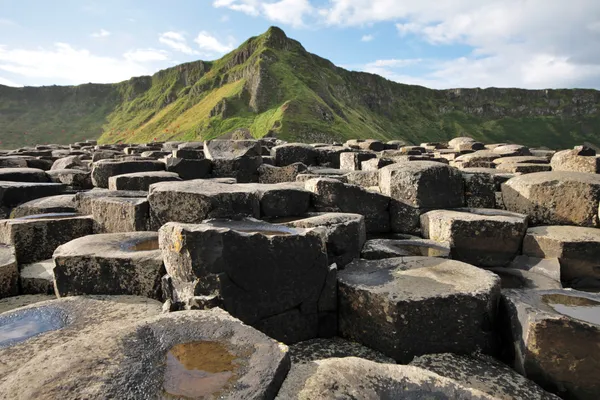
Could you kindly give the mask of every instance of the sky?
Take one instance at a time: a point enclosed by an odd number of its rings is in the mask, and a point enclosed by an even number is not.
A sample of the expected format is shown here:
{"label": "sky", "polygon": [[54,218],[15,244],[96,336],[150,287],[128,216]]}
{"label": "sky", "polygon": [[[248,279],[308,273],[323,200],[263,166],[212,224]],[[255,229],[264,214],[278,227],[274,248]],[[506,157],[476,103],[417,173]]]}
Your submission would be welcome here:
{"label": "sky", "polygon": [[290,37],[300,41],[307,50],[347,69],[376,73],[394,81],[434,88],[481,87],[518,87],[534,89],[579,87],[600,89],[600,0],[166,0],[0,0],[0,84],[14,86],[64,85],[119,82],[134,76],[147,75],[184,62],[216,59],[237,47],[248,38],[263,33],[271,26],[279,26]]}

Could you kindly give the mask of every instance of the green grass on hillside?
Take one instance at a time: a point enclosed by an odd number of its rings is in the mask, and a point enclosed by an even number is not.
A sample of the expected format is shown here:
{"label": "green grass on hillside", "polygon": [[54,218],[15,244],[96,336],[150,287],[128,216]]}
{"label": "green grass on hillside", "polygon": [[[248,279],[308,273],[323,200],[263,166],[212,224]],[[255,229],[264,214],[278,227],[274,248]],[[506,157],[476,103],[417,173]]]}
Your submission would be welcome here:
{"label": "green grass on hillside", "polygon": [[554,148],[564,148],[585,142],[600,146],[597,130],[600,125],[600,92],[592,90],[562,90],[482,89],[433,90],[418,86],[399,84],[371,74],[346,71],[319,57],[306,52],[300,43],[287,38],[279,28],[272,28],[263,35],[249,39],[236,50],[213,62],[196,61],[160,71],[152,76],[140,77],[112,85],[84,85],[72,87],[13,88],[0,86],[0,147],[13,148],[28,144],[65,143],[96,137],[102,143],[126,142],[141,143],[157,140],[202,140],[215,138],[241,128],[247,129],[256,138],[272,133],[283,139],[294,141],[341,141],[352,138],[401,139],[417,144],[428,141],[445,141],[457,136],[469,136],[487,143],[509,142]]}

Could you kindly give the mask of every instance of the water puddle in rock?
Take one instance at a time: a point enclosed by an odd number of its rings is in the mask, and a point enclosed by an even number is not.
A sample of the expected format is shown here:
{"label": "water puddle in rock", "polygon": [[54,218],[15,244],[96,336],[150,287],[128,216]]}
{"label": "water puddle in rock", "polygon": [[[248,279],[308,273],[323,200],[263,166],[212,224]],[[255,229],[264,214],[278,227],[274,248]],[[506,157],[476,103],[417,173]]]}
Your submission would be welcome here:
{"label": "water puddle in rock", "polygon": [[228,228],[238,232],[249,233],[258,233],[269,236],[284,236],[296,234],[298,232],[292,228],[284,226],[272,224],[256,220],[249,220],[242,220],[238,221],[230,220],[212,220],[204,222],[208,225],[220,228]]}
{"label": "water puddle in rock", "polygon": [[593,324],[600,325],[600,302],[582,297],[564,295],[560,294],[550,294],[542,296],[542,300],[556,311],[564,315]]}
{"label": "water puddle in rock", "polygon": [[32,309],[22,312],[14,313],[4,317],[0,318],[0,348],[11,346],[37,335],[46,332],[60,329],[66,325],[66,319],[60,310],[52,309]]}
{"label": "water puddle in rock", "polygon": [[191,399],[204,398],[213,395],[214,397],[226,387],[230,381],[234,379],[238,364],[233,361],[238,358],[223,345],[217,342],[201,341],[175,345],[166,355],[166,368],[163,387],[167,394],[173,396],[180,396]]}
{"label": "water puddle in rock", "polygon": [[125,242],[121,244],[121,250],[126,251],[132,252],[145,251],[153,251],[159,249],[159,244],[158,237],[155,237],[147,239],[131,240]]}

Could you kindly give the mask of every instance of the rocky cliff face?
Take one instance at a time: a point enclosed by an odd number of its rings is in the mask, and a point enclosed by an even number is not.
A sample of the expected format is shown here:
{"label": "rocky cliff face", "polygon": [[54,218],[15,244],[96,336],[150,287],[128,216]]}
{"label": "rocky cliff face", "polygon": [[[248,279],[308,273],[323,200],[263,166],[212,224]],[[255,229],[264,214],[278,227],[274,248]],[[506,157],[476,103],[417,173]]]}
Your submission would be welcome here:
{"label": "rocky cliff face", "polygon": [[330,141],[364,137],[387,139],[403,139],[414,142],[445,140],[457,135],[468,135],[486,142],[519,142],[533,146],[566,147],[583,142],[600,145],[595,129],[600,123],[600,91],[580,89],[573,90],[469,89],[436,90],[392,82],[373,74],[347,71],[318,56],[308,53],[299,42],[289,39],[279,28],[271,28],[265,34],[250,39],[233,52],[214,62],[196,61],[160,71],[152,76],[138,77],[112,85],[85,85],[69,87],[12,88],[0,86],[0,147],[15,147],[27,144],[53,142],[65,143],[87,138],[99,138],[105,142],[140,142],[173,139],[210,139],[242,128],[258,138],[272,132],[286,139]]}

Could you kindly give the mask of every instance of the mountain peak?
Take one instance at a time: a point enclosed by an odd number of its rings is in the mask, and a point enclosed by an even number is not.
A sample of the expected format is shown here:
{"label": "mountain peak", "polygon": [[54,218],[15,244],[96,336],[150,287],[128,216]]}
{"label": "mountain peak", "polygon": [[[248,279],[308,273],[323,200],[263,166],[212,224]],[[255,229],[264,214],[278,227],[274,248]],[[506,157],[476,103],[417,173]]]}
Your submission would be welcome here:
{"label": "mountain peak", "polygon": [[284,31],[280,28],[275,26],[271,26],[261,37],[263,38],[267,47],[278,49],[283,49],[288,48],[292,40],[288,38]]}

